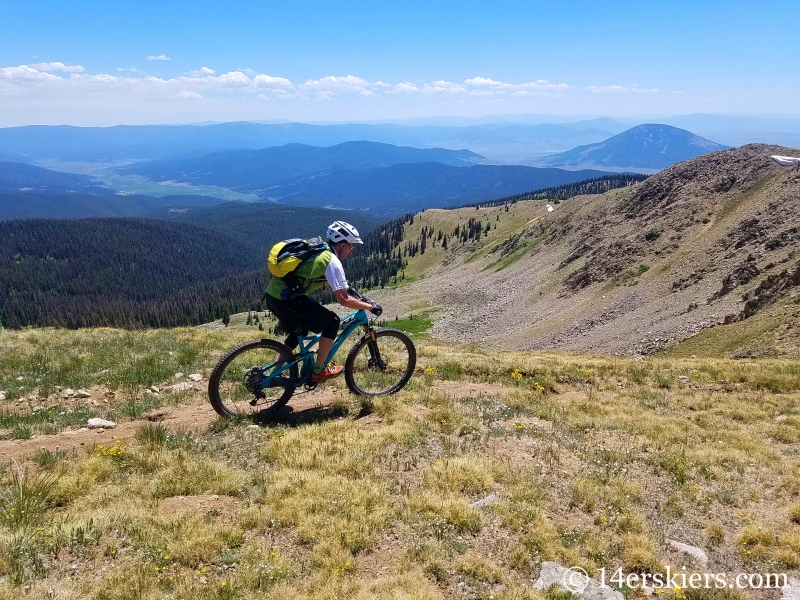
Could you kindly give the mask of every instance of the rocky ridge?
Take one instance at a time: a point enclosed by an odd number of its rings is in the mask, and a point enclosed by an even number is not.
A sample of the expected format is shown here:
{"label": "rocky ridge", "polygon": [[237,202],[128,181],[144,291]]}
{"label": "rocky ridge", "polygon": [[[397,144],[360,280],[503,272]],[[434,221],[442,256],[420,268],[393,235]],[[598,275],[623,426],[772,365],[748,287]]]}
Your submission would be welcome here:
{"label": "rocky ridge", "polygon": [[[431,249],[441,254],[440,260],[424,259],[433,265],[413,284],[375,293],[375,297],[411,310],[425,303],[435,310],[432,334],[446,339],[520,349],[560,349],[627,354],[654,353],[714,326],[747,319],[786,298],[800,298],[800,165],[782,167],[769,157],[774,154],[796,155],[799,151],[776,146],[755,144],[713,153],[675,165],[638,184],[598,196],[580,196],[565,202],[548,214],[544,202],[519,202],[512,210],[531,218],[501,240],[488,235],[481,243],[447,250]],[[425,211],[418,216],[412,228],[437,227],[470,217],[492,220],[506,218],[503,207],[449,211]]]}

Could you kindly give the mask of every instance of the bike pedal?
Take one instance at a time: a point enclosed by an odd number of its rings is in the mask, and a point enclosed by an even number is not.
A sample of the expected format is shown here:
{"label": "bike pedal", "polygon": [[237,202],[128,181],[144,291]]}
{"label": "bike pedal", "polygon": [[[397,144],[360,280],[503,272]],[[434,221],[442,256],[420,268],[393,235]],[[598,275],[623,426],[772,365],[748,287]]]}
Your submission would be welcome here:
{"label": "bike pedal", "polygon": [[314,390],[317,386],[318,384],[307,383],[303,385],[305,391],[309,392]]}

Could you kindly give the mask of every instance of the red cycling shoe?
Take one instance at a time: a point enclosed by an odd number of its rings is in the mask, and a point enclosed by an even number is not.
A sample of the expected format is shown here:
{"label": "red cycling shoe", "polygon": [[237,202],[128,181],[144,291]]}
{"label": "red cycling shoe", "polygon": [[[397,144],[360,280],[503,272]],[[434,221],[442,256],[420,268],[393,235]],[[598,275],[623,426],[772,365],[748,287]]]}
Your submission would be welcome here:
{"label": "red cycling shoe", "polygon": [[340,376],[344,370],[342,366],[328,366],[319,373],[312,373],[311,378],[311,383],[318,384],[330,379]]}

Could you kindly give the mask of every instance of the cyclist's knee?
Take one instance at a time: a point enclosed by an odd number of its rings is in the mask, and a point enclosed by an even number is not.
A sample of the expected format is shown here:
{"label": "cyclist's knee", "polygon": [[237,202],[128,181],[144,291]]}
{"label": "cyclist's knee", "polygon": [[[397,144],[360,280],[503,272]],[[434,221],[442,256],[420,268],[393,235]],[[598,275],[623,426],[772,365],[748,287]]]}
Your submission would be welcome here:
{"label": "cyclist's knee", "polygon": [[322,331],[322,337],[331,339],[335,339],[338,333],[340,322],[340,317],[333,312],[331,318]]}

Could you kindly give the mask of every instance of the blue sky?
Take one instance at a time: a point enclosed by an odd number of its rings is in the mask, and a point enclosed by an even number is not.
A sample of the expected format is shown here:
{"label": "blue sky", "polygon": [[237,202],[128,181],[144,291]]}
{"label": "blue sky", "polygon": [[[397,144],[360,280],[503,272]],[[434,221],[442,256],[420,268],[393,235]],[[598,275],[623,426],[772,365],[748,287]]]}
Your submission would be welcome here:
{"label": "blue sky", "polygon": [[800,115],[800,64],[797,59],[800,22],[791,2],[573,1],[549,2],[426,1],[404,2],[5,2],[0,5],[0,125],[67,123],[84,125],[282,119],[313,121],[398,119],[440,115],[478,116],[488,114],[533,113],[626,116],[655,116],[696,113]]}

